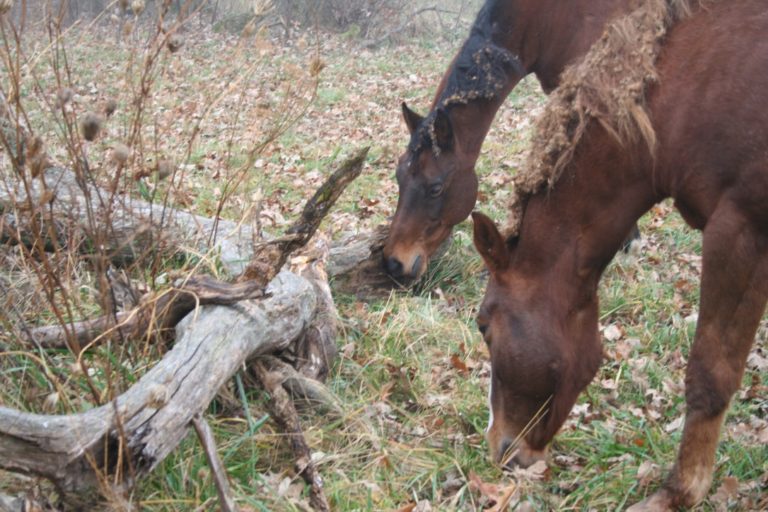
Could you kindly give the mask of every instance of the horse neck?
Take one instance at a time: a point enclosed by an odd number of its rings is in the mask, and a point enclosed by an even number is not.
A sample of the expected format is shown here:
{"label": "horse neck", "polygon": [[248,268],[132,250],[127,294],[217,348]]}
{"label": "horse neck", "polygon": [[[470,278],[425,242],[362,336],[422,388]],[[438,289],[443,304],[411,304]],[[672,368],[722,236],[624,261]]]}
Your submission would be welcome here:
{"label": "horse neck", "polygon": [[628,13],[639,4],[640,0],[573,0],[566,2],[559,0],[533,0],[520,3],[525,5],[525,16],[532,30],[531,41],[526,41],[529,49],[521,52],[525,59],[529,71],[535,73],[544,90],[548,93],[558,86],[560,76],[566,66],[581,59],[604,32],[606,26],[612,19]]}
{"label": "horse neck", "polygon": [[[526,0],[502,2],[488,0],[474,22],[470,38],[481,36],[519,58],[522,65],[521,72],[508,74],[493,99],[478,99],[462,104],[452,106],[454,126],[459,143],[467,155],[476,159],[496,114],[508,95],[525,75],[531,72],[535,73],[545,91],[550,92],[558,83],[560,74],[568,64],[580,58],[601,35],[607,22],[615,16],[628,12],[638,0],[574,0],[570,2],[559,0]],[[452,74],[457,73],[455,62],[468,47],[468,40],[454,58],[447,71],[443,76],[434,97],[431,110],[437,108]]]}
{"label": "horse neck", "polygon": [[457,143],[463,153],[474,161],[478,158],[483,142],[489,131],[496,114],[508,92],[505,92],[501,99],[485,100],[479,100],[469,104],[453,106],[451,110],[451,118]]}
{"label": "horse neck", "polygon": [[551,189],[534,194],[528,201],[523,217],[518,245],[513,254],[513,267],[523,274],[533,276],[552,283],[563,282],[575,295],[575,301],[582,293],[595,293],[602,272],[619,249],[637,219],[659,199],[647,172],[653,164],[643,148],[636,151],[620,147],[605,133],[593,131],[588,145],[583,146],[579,154]]}

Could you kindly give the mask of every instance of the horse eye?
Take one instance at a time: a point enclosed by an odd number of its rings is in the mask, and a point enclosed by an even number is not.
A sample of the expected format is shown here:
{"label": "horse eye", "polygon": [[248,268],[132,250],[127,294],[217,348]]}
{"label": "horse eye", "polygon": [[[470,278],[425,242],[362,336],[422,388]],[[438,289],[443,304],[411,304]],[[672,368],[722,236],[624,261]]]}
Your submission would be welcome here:
{"label": "horse eye", "polygon": [[437,183],[430,186],[428,191],[431,198],[432,197],[438,197],[443,191],[443,184],[441,183]]}
{"label": "horse eye", "polygon": [[484,323],[482,323],[478,321],[477,324],[478,329],[483,336],[485,336],[488,328],[488,324]]}

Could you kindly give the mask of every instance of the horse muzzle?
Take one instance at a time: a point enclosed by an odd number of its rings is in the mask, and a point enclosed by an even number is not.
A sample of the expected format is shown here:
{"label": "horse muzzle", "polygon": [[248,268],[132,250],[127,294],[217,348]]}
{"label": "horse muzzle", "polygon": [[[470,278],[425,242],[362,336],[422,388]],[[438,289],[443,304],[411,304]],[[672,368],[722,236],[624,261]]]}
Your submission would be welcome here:
{"label": "horse muzzle", "polygon": [[384,267],[387,273],[393,278],[398,281],[404,281],[406,282],[414,280],[421,276],[423,272],[422,268],[424,259],[421,255],[416,255],[408,264],[404,264],[397,256],[384,257]]}
{"label": "horse muzzle", "polygon": [[504,439],[501,443],[495,458],[498,463],[505,469],[510,470],[517,468],[526,468],[537,462],[546,460],[547,456],[547,448],[537,450],[530,447],[524,440],[518,443],[514,447],[512,441],[508,439]]}

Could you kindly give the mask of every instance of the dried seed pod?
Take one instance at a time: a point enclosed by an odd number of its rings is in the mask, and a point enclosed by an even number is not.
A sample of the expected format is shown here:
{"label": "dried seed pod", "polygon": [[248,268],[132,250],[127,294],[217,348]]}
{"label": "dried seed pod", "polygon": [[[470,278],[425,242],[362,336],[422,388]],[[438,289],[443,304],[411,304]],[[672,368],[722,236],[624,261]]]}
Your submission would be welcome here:
{"label": "dried seed pod", "polygon": [[144,10],[145,6],[145,4],[144,0],[133,0],[131,3],[131,9],[133,12],[135,16],[139,16]]}
{"label": "dried seed pod", "polygon": [[13,0],[0,0],[0,16],[5,14],[11,10],[13,6]]}
{"label": "dried seed pod", "polygon": [[43,140],[41,137],[32,135],[27,137],[25,143],[26,148],[25,155],[25,162],[31,176],[35,178],[42,174],[51,164],[48,156],[45,150]]}
{"label": "dried seed pod", "polygon": [[112,147],[111,157],[111,161],[115,164],[119,166],[125,165],[128,160],[130,156],[130,148],[126,145],[120,142],[115,142]]}
{"label": "dried seed pod", "polygon": [[317,77],[324,68],[326,64],[319,57],[315,57],[310,63],[310,67],[309,71],[312,78]]}
{"label": "dried seed pod", "polygon": [[44,143],[41,137],[36,135],[28,135],[25,140],[26,152],[26,159],[32,159],[36,158],[44,152]]}
{"label": "dried seed pod", "polygon": [[124,23],[122,32],[122,36],[126,38],[131,35],[133,31],[134,25],[133,21],[129,20]]}
{"label": "dried seed pod", "polygon": [[166,45],[171,53],[176,53],[184,44],[184,39],[182,35],[177,33],[173,33],[167,40]]}
{"label": "dried seed pod", "polygon": [[256,18],[252,18],[245,26],[243,29],[241,36],[245,38],[252,36],[256,33],[256,31],[258,24]]}
{"label": "dried seed pod", "polygon": [[88,111],[84,115],[80,121],[80,130],[83,137],[89,141],[93,141],[98,135],[104,121],[103,117],[96,113]]}
{"label": "dried seed pod", "polygon": [[104,103],[103,110],[104,114],[108,117],[114,114],[118,106],[117,101],[113,98],[108,98]]}
{"label": "dried seed pod", "polygon": [[158,160],[155,171],[156,171],[158,181],[159,180],[163,180],[172,175],[175,170],[176,166],[173,160],[164,158]]}
{"label": "dried seed pod", "polygon": [[71,101],[74,95],[74,91],[69,87],[65,87],[57,90],[57,100],[56,107],[62,107]]}
{"label": "dried seed pod", "polygon": [[44,412],[51,414],[55,412],[60,401],[60,396],[58,392],[53,392],[48,394],[45,399],[42,407]]}
{"label": "dried seed pod", "polygon": [[118,5],[121,13],[127,11],[129,8],[129,0],[119,0]]}

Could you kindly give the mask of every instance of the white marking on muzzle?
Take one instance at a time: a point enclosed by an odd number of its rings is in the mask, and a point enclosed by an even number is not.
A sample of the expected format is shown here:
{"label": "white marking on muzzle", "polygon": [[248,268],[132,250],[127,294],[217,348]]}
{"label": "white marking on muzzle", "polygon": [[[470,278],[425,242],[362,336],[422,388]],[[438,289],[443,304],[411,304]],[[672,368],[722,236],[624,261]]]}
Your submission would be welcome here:
{"label": "white marking on muzzle", "polygon": [[488,404],[489,416],[488,425],[486,429],[486,434],[491,430],[494,421],[494,417],[491,400],[492,384],[493,380],[492,376],[492,372],[491,370],[490,375],[488,393]]}

